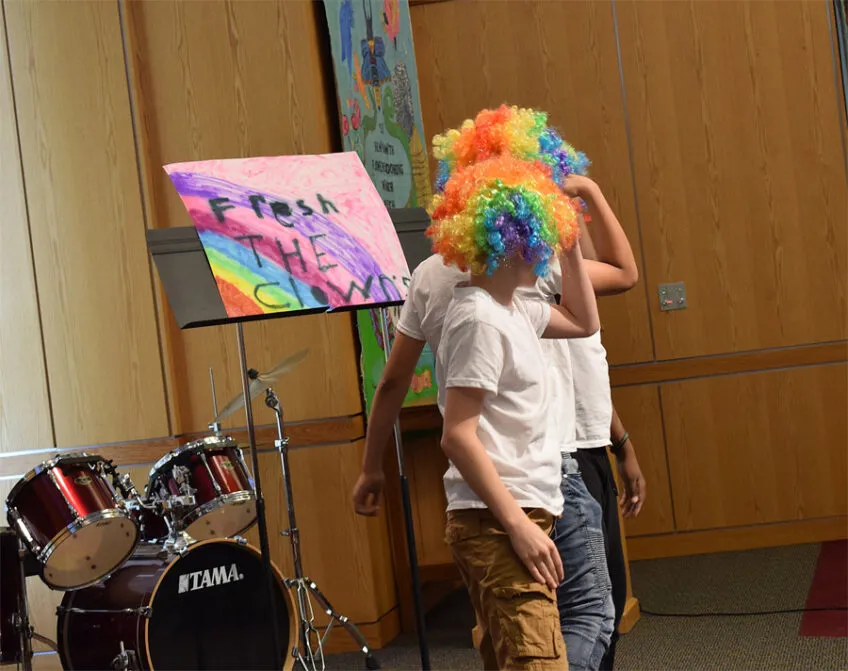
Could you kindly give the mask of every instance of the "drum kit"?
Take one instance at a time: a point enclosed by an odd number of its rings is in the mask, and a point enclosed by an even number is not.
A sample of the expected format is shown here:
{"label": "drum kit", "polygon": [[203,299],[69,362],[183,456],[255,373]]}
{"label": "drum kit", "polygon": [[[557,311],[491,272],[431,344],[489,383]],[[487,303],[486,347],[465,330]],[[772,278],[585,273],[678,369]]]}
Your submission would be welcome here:
{"label": "drum kit", "polygon": [[[189,669],[292,669],[295,664],[308,670],[324,669],[324,645],[333,626],[338,623],[355,639],[369,669],[380,668],[363,636],[350,621],[334,610],[313,581],[303,575],[288,463],[288,445],[281,406],[271,384],[304,357],[303,351],[262,376],[251,369],[250,399],[264,392],[266,405],[275,412],[278,438],[274,443],[280,455],[289,528],[280,532],[291,540],[295,577],[287,578],[271,563],[273,589],[266,580],[269,562],[241,536],[257,522],[257,502],[252,478],[237,442],[220,432],[220,420],[244,405],[235,398],[209,425],[214,434],[188,443],[166,454],[152,467],[143,495],[109,459],[84,453],[64,454],[33,468],[13,488],[6,500],[9,527],[0,527],[0,565],[3,569],[0,596],[0,664],[12,663],[31,670],[32,640],[39,640],[58,652],[63,669],[142,671]],[[66,593],[58,609],[56,642],[33,632],[29,617],[25,578],[36,575],[52,589]],[[314,618],[313,599],[330,619],[322,634]],[[283,657],[270,666],[278,642]],[[273,601],[272,618],[262,605]]]}

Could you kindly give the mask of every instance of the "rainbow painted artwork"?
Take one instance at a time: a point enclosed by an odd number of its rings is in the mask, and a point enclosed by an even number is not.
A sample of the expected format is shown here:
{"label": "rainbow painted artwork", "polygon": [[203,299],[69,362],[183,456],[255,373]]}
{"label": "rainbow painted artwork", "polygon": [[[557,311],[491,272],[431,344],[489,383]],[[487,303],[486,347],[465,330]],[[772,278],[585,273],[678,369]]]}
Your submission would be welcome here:
{"label": "rainbow painted artwork", "polygon": [[172,164],[164,166],[196,227],[229,318],[255,316],[281,312],[349,309],[358,306],[397,304],[406,299],[409,270],[392,222],[381,198],[355,152],[333,154],[287,156],[203,161]]}

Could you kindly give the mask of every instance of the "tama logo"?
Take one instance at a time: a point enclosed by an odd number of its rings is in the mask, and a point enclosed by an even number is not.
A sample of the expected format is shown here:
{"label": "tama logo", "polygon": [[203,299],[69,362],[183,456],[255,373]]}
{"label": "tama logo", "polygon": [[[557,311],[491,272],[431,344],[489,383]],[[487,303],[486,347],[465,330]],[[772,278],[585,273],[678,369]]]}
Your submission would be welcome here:
{"label": "tama logo", "polygon": [[228,567],[224,566],[189,573],[179,576],[179,582],[178,593],[182,594],[187,592],[199,590],[228,583],[241,581],[245,576],[238,571],[237,565],[234,563]]}

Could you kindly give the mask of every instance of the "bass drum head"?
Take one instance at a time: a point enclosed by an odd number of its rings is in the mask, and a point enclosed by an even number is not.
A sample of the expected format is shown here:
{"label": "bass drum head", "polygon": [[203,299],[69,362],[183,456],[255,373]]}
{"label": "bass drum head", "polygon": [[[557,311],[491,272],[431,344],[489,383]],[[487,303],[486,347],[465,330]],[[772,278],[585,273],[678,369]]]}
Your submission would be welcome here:
{"label": "bass drum head", "polygon": [[282,659],[275,665],[268,662],[273,658],[272,626],[267,604],[267,586],[260,554],[255,548],[232,541],[206,541],[193,546],[169,565],[158,582],[150,602],[152,614],[147,624],[146,638],[150,665],[153,670],[240,669],[282,669],[292,667],[291,648],[296,640],[296,617],[289,594],[277,569],[273,567],[276,608]]}

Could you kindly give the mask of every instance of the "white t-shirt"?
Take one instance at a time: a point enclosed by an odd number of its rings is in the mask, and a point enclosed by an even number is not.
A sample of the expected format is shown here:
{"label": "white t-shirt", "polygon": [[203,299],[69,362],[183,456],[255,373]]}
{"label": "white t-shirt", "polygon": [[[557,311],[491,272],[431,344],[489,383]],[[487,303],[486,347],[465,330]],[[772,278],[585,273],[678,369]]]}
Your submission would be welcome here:
{"label": "white t-shirt", "polygon": [[[561,450],[566,452],[609,444],[609,432],[612,410],[606,353],[601,342],[600,331],[587,338],[563,340],[547,339],[542,341],[542,348],[551,363],[549,367],[553,408],[562,408],[562,412],[553,411],[551,420],[562,438]],[[413,271],[407,298],[395,328],[409,337],[428,342],[436,358],[447,307],[451,300],[454,286],[469,276],[453,266],[446,266],[439,255],[432,255]],[[529,293],[535,292],[546,301],[552,301],[561,290],[561,271],[555,260],[551,265],[551,273],[537,282],[535,289],[523,290]]]}
{"label": "white t-shirt", "polygon": [[[514,296],[512,306],[501,305],[486,291],[478,287],[461,285],[454,288],[452,301],[446,310],[441,338],[436,357],[439,408],[444,416],[447,389],[458,387],[476,388],[487,391],[480,416],[477,433],[502,481],[520,506],[527,508],[544,508],[556,516],[562,514],[563,502],[560,490],[561,459],[548,426],[551,398],[546,371],[549,366],[539,340],[550,320],[550,305],[542,301]],[[458,469],[451,463],[443,478],[449,510],[487,507],[462,477]]]}
{"label": "white t-shirt", "polygon": [[[600,330],[588,337],[567,340],[570,367],[571,393],[565,400],[574,405],[574,427],[564,451],[570,452],[579,449],[586,449],[610,445],[610,427],[612,416],[612,404],[606,351],[601,342]],[[551,272],[537,283],[536,287],[547,300],[553,300],[555,296],[561,292],[561,270],[557,263],[551,265]]]}

